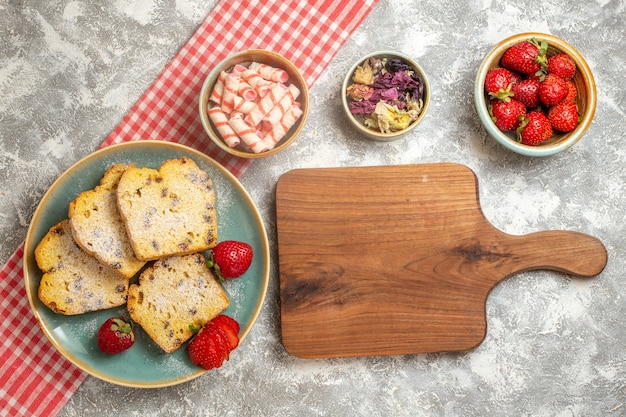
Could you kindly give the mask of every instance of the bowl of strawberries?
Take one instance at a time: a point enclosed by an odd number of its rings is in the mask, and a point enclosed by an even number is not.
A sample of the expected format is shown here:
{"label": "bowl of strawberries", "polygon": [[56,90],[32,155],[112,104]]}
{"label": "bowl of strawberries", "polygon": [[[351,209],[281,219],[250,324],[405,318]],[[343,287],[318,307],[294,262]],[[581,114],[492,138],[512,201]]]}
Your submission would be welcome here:
{"label": "bowl of strawberries", "polygon": [[504,39],[490,51],[480,65],[476,78],[474,94],[476,107],[480,120],[489,134],[503,146],[522,155],[543,157],[556,154],[571,147],[580,140],[591,124],[596,108],[596,87],[592,72],[582,55],[568,43],[551,35],[539,33],[522,33]]}

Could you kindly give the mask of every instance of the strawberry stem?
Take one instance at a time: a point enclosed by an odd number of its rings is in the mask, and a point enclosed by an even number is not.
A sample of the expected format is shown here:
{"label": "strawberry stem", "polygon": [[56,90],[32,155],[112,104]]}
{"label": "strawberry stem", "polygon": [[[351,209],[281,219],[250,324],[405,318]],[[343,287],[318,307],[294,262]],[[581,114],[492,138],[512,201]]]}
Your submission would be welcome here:
{"label": "strawberry stem", "polygon": [[132,341],[134,338],[133,327],[131,323],[124,320],[120,318],[116,318],[111,325],[110,329],[118,334],[118,337],[122,338],[126,336],[126,335],[130,335]]}
{"label": "strawberry stem", "polygon": [[530,38],[529,42],[538,48],[538,54],[534,61],[540,65],[541,69],[534,74],[538,77],[542,82],[547,73],[547,57],[548,43],[545,39],[540,42],[535,38]]}
{"label": "strawberry stem", "polygon": [[214,272],[217,277],[217,280],[221,283],[225,282],[225,278],[222,276],[219,265],[218,264],[214,262],[213,255],[211,254],[209,258],[206,261],[206,266]]}

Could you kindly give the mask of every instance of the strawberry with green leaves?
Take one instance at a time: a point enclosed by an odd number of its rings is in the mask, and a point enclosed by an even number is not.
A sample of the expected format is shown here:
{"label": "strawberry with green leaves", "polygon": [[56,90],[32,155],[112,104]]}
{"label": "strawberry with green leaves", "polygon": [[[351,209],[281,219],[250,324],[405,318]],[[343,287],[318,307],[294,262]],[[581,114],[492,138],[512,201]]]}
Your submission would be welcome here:
{"label": "strawberry with green leaves", "polygon": [[546,115],[540,111],[531,111],[524,116],[517,130],[517,136],[519,141],[523,144],[531,146],[536,146],[550,139],[553,133],[552,127]]}
{"label": "strawberry with green leaves", "polygon": [[251,264],[253,257],[253,249],[248,243],[234,240],[226,240],[217,244],[211,251],[210,257],[207,261],[207,266],[215,272],[219,280],[232,279],[236,278],[244,274],[248,269]]}
{"label": "strawberry with green leaves", "polygon": [[488,70],[485,79],[485,89],[488,95],[492,98],[496,98],[502,100],[506,100],[512,95],[511,90],[514,80],[511,72],[505,68],[498,67]]}
{"label": "strawberry with green leaves", "polygon": [[101,326],[97,335],[97,345],[102,352],[109,354],[118,354],[128,349],[134,344],[135,338],[134,330],[130,321],[126,321],[122,318],[114,317],[106,320]]}
{"label": "strawberry with green leaves", "polygon": [[520,42],[508,48],[501,57],[500,64],[507,69],[527,75],[539,75],[545,72],[547,58],[546,56],[548,45],[546,41],[540,42],[533,38],[527,41]]}
{"label": "strawberry with green leaves", "polygon": [[520,102],[514,99],[508,99],[507,101],[503,101],[496,99],[492,99],[490,103],[489,110],[490,115],[495,125],[502,131],[506,132],[515,130],[519,126],[521,118],[526,114],[526,107]]}

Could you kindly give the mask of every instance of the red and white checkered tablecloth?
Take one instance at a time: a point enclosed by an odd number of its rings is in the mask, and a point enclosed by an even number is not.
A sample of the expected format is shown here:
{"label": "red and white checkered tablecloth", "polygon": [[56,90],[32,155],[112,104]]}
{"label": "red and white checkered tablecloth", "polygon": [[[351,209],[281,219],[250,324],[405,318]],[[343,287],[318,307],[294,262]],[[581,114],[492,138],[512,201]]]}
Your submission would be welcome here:
{"label": "red and white checkered tablecloth", "polygon": [[[179,52],[101,146],[128,141],[150,139],[176,142],[198,149],[222,164],[236,176],[240,176],[253,160],[229,156],[207,140],[197,113],[197,100],[204,78],[213,65],[232,53],[248,49],[267,49],[279,53],[292,61],[301,71],[309,87],[313,84],[348,38],[373,8],[377,0],[348,0],[339,2],[331,0],[221,0]],[[0,417],[31,416],[55,416],[87,376],[60,355],[41,331],[28,303],[23,281],[22,262],[24,247],[22,243],[0,271],[0,330],[2,337],[0,351]]]}

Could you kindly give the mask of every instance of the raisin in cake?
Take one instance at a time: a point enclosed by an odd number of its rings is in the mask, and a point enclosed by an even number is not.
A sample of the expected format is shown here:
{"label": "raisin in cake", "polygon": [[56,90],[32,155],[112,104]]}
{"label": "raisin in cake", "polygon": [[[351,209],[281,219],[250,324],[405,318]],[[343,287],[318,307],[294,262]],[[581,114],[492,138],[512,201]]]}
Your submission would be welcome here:
{"label": "raisin in cake", "polygon": [[117,204],[133,249],[138,259],[145,260],[156,260],[167,256],[197,253],[210,249],[217,244],[217,223],[215,205],[215,192],[212,180],[207,173],[200,169],[193,160],[186,158],[165,161],[158,170],[130,165],[121,176],[117,190]]}
{"label": "raisin in cake", "polygon": [[155,343],[168,353],[173,352],[193,335],[190,326],[201,327],[228,307],[229,300],[221,285],[217,282],[212,272],[207,268],[205,259],[200,253],[191,255],[175,256],[160,259],[143,271],[139,277],[139,283],[130,286],[127,305],[128,311],[132,319],[139,324]]}
{"label": "raisin in cake", "polygon": [[67,218],[51,228],[37,246],[34,253],[37,264],[43,273],[38,290],[38,297],[46,306],[57,313],[68,315],[73,315],[111,308],[123,305],[126,301],[129,280],[118,274],[82,250],[75,242],[72,236]]}
{"label": "raisin in cake", "polygon": [[127,235],[125,225],[118,211],[116,191],[119,180],[127,166],[122,164],[115,164],[106,171],[98,186],[82,193],[69,205],[69,219],[73,237],[76,242],[82,249],[110,267],[124,277],[131,278],[144,266],[145,262],[137,259]]}

